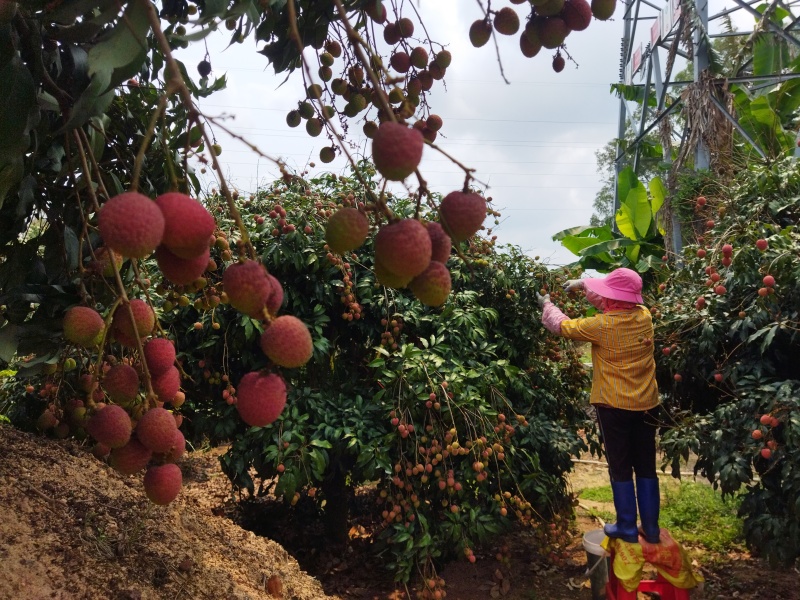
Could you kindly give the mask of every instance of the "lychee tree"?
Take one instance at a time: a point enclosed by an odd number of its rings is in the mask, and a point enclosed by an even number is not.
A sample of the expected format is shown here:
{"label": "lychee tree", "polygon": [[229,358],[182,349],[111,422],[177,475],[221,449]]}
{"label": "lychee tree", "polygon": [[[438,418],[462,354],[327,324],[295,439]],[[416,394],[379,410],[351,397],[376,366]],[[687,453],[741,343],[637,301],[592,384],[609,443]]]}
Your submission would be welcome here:
{"label": "lychee tree", "polygon": [[800,240],[795,229],[799,215],[800,170],[792,157],[767,166],[751,166],[729,185],[723,186],[712,177],[695,176],[681,187],[685,194],[675,202],[689,216],[684,232],[692,241],[681,258],[684,266],[663,280],[651,299],[657,312],[655,341],[659,383],[672,419],[667,422],[661,445],[666,453],[666,463],[678,477],[681,463],[693,452],[697,455],[695,470],[727,494],[741,494],[745,536],[752,549],[777,562],[790,563],[800,555],[800,469],[800,383],[795,362],[800,345],[800,269],[797,262]]}

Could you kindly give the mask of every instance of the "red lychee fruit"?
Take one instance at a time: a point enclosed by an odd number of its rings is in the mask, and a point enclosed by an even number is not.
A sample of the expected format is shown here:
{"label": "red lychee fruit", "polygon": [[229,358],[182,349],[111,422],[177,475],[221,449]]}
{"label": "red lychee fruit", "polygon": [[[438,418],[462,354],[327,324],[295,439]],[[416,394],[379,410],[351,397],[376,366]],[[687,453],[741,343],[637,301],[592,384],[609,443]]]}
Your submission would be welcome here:
{"label": "red lychee fruit", "polygon": [[542,45],[534,29],[526,27],[525,31],[521,34],[519,42],[521,52],[525,57],[530,58],[534,57],[540,52]]}
{"label": "red lychee fruit", "polygon": [[132,429],[132,425],[130,417],[126,411],[122,407],[115,405],[106,405],[94,413],[87,423],[86,429],[95,440],[112,448],[118,448],[127,444],[130,438]]}
{"label": "red lychee fruit", "polygon": [[439,306],[443,304],[449,295],[451,288],[451,277],[449,271],[445,265],[439,262],[431,261],[425,271],[413,279],[409,284],[409,288],[417,299],[427,306]]}
{"label": "red lychee fruit", "polygon": [[705,205],[707,201],[707,199],[703,196],[699,196],[696,200],[696,204],[701,207]]}
{"label": "red lychee fruit", "polygon": [[64,337],[69,341],[84,347],[89,348],[98,344],[102,336],[105,325],[103,318],[98,312],[91,308],[84,306],[74,306],[66,311],[63,322]]}
{"label": "red lychee fruit", "polygon": [[419,131],[401,124],[387,121],[381,124],[372,141],[372,154],[375,167],[386,179],[394,181],[402,181],[416,170],[421,160],[424,143],[424,139]]}
{"label": "red lychee fruit", "polygon": [[[89,268],[105,277],[114,277],[115,267],[114,262],[117,270],[121,268],[125,259],[121,254],[105,246],[102,246],[94,251],[95,260],[90,264]],[[111,262],[113,258],[114,263]]]}
{"label": "red lychee fruit", "polygon": [[325,238],[332,252],[339,254],[356,249],[364,243],[369,231],[369,222],[365,214],[354,208],[345,207],[338,210],[330,217],[326,226]]}
{"label": "red lychee fruit", "polygon": [[486,216],[486,200],[477,193],[466,193],[459,191],[455,191],[448,194],[442,201],[439,208],[440,219],[445,230],[455,242],[460,242],[470,238],[479,230]]}
{"label": "red lychee fruit", "polygon": [[772,287],[774,286],[776,282],[775,278],[771,275],[767,275],[762,279],[764,286],[768,287]]}
{"label": "red lychee fruit", "polygon": [[469,37],[470,41],[475,48],[479,48],[486,44],[490,38],[492,33],[492,25],[486,19],[481,19],[473,22],[469,30]]}
{"label": "red lychee fruit", "polygon": [[263,310],[273,290],[266,270],[258,261],[248,260],[247,261],[229,266],[225,271],[223,277],[223,285],[232,306],[241,312],[255,319],[263,318]]}
{"label": "red lychee fruit", "polygon": [[260,341],[261,349],[268,358],[276,364],[283,367],[294,368],[305,365],[313,354],[313,343],[309,330],[301,320],[293,316],[285,315],[274,319],[261,336]]}
{"label": "red lychee fruit", "polygon": [[272,290],[267,302],[267,308],[270,314],[276,315],[283,303],[284,297],[284,292],[281,283],[272,275],[268,273],[268,279],[270,283]]}
{"label": "red lychee fruit", "polygon": [[139,389],[140,380],[136,370],[132,366],[125,364],[119,364],[110,368],[102,380],[102,387],[112,401],[121,404],[127,404],[136,399]]}
{"label": "red lychee fruit", "polygon": [[161,244],[156,250],[155,256],[159,267],[162,273],[168,280],[177,285],[188,285],[200,277],[205,271],[208,265],[210,254],[210,249],[206,248],[197,257],[190,259],[181,258],[174,254],[170,249]]}
{"label": "red lychee fruit", "polygon": [[144,258],[150,255],[161,242],[165,227],[164,218],[157,205],[151,199],[137,192],[125,192],[110,199],[103,204],[98,215],[99,232],[106,245],[126,257],[137,258]]}
{"label": "red lychee fruit", "polygon": [[756,243],[756,247],[761,251],[765,251],[767,249],[768,245],[768,244],[767,240],[763,239],[759,239]]}
{"label": "red lychee fruit", "polygon": [[518,32],[520,27],[520,20],[518,15],[514,9],[510,7],[503,7],[495,13],[494,22],[494,29],[499,33],[503,35],[512,35]]}
{"label": "red lychee fruit", "polygon": [[698,258],[705,258],[707,254],[706,250],[701,248],[697,250],[696,254]]}
{"label": "red lychee fruit", "polygon": [[102,444],[98,442],[94,444],[91,450],[92,455],[101,460],[102,460],[109,456],[111,449],[108,445]]}
{"label": "red lychee fruit", "polygon": [[535,30],[539,40],[544,48],[551,49],[556,48],[562,44],[570,31],[563,19],[559,17],[548,17],[535,20]]}
{"label": "red lychee fruit", "polygon": [[152,456],[152,451],[147,448],[134,438],[130,440],[127,444],[119,448],[113,449],[110,456],[110,464],[112,468],[125,475],[131,475],[140,471],[146,467]]}
{"label": "red lychee fruit", "polygon": [[250,426],[262,427],[271,423],[276,420],[284,408],[286,401],[286,386],[284,380],[276,374],[263,374],[259,372],[250,372],[243,376],[239,383],[236,393],[237,398],[236,407],[242,419]]}
{"label": "red lychee fruit", "polygon": [[387,17],[387,11],[385,5],[379,0],[368,0],[365,4],[364,9],[368,16],[376,23],[382,23],[386,21]]}
{"label": "red lychee fruit", "polygon": [[411,63],[409,55],[405,52],[399,51],[393,54],[390,59],[390,64],[397,72],[402,73],[406,73],[410,69]]}
{"label": "red lychee fruit", "polygon": [[552,64],[552,68],[556,73],[560,73],[564,69],[565,65],[565,60],[563,56],[559,53],[554,56]]}
{"label": "red lychee fruit", "polygon": [[163,373],[156,377],[152,377],[152,384],[153,390],[158,397],[159,401],[164,402],[171,402],[179,390],[181,381],[180,373],[176,367],[171,366]]}
{"label": "red lychee fruit", "polygon": [[169,451],[174,441],[174,433],[177,428],[173,415],[167,409],[156,407],[148,410],[144,413],[136,426],[136,435],[138,440],[146,447],[156,453],[163,453]]}
{"label": "red lychee fruit", "polygon": [[395,289],[401,289],[407,286],[413,277],[399,276],[391,272],[380,264],[381,263],[376,260],[374,264],[374,271],[378,282],[384,286]]}
{"label": "red lychee fruit", "polygon": [[443,120],[440,116],[435,114],[430,114],[426,121],[427,128],[434,132],[438,132],[441,128],[443,124]]}
{"label": "red lychee fruit", "polygon": [[415,29],[413,21],[408,18],[400,18],[396,23],[398,33],[404,38],[412,37]]}
{"label": "red lychee fruit", "polygon": [[174,364],[176,357],[176,353],[175,348],[171,341],[164,338],[154,338],[145,343],[143,350],[146,363],[151,377],[157,377],[171,368]]}
{"label": "red lychee fruit", "polygon": [[180,468],[177,465],[170,463],[162,465],[151,465],[148,469],[143,478],[144,490],[149,500],[155,504],[160,505],[166,505],[173,501],[179,494],[182,486],[182,476]]}
{"label": "red lychee fruit", "polygon": [[610,19],[614,14],[616,7],[616,0],[592,0],[591,5],[591,9],[593,16],[599,20],[603,20],[604,21]]}
{"label": "red lychee fruit", "polygon": [[425,226],[428,232],[431,241],[432,251],[430,260],[446,264],[451,252],[452,246],[451,238],[447,234],[439,223],[433,222],[426,222]]}
{"label": "red lychee fruit", "polygon": [[216,227],[215,219],[200,202],[184,194],[176,192],[171,192],[160,195],[156,198],[155,202],[163,214],[165,224],[161,243],[168,248],[175,256],[185,259],[193,259],[206,252],[209,247],[209,241]]}
{"label": "red lychee fruit", "polygon": [[581,31],[586,29],[591,22],[592,14],[591,8],[589,4],[586,0],[566,0],[561,15],[568,28],[574,31]]}
{"label": "red lychee fruit", "polygon": [[423,46],[418,46],[413,49],[409,57],[411,65],[418,69],[425,69],[428,64],[429,58],[427,50]]}
{"label": "red lychee fruit", "polygon": [[45,431],[53,428],[58,425],[59,421],[52,410],[46,408],[41,414],[38,418],[36,424],[37,428],[41,431]]}
{"label": "red lychee fruit", "polygon": [[400,33],[396,24],[394,23],[387,23],[384,29],[383,35],[385,42],[391,46],[396,45],[400,41],[401,37]]}
{"label": "red lychee fruit", "polygon": [[155,325],[155,315],[151,307],[144,301],[140,299],[135,299],[130,301],[130,307],[134,316],[134,321],[132,322],[130,317],[130,313],[127,305],[123,304],[119,305],[115,311],[112,323],[112,329],[117,340],[122,344],[129,347],[136,347],[136,331],[141,339],[150,335]]}
{"label": "red lychee fruit", "polygon": [[162,456],[163,462],[173,463],[177,462],[183,455],[185,453],[186,445],[185,437],[179,429],[176,429],[172,447],[171,449]]}
{"label": "red lychee fruit", "polygon": [[412,278],[423,272],[430,262],[432,249],[431,240],[426,228],[416,219],[404,219],[381,228],[375,239],[375,260],[392,273],[402,278],[406,277]]}

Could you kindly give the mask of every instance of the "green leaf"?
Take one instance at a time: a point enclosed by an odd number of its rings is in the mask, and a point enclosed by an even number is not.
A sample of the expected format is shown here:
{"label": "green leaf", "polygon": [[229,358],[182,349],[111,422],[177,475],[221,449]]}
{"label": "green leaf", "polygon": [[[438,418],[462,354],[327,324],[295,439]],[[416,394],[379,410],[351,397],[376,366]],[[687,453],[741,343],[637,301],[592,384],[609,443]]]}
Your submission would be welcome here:
{"label": "green leaf", "polygon": [[638,186],[639,182],[637,177],[631,166],[628,166],[619,173],[617,180],[617,195],[620,205],[623,205],[628,197],[630,190]]}
{"label": "green leaf", "polygon": [[662,218],[657,214],[663,205],[667,194],[666,188],[660,177],[655,177],[649,181],[648,185],[651,197],[651,211],[653,216],[656,217],[658,231],[663,235],[665,234],[665,230]]}
{"label": "green leaf", "polygon": [[581,252],[581,256],[587,257],[590,256],[597,256],[603,253],[607,253],[632,246],[637,246],[640,244],[635,240],[622,238],[618,239],[599,242],[585,249]]}
{"label": "green leaf", "polygon": [[616,215],[616,220],[619,231],[629,239],[636,240],[646,237],[652,221],[652,210],[647,196],[647,192],[643,184],[639,183],[636,187],[631,188],[625,200]]}
{"label": "green leaf", "polygon": [[312,439],[310,443],[311,446],[313,446],[321,448],[330,449],[333,447],[331,443],[326,440],[316,439]]}
{"label": "green leaf", "polygon": [[601,227],[593,226],[579,226],[567,229],[557,233],[552,236],[553,241],[559,241],[565,237],[569,236],[582,237],[594,237],[601,240],[610,239],[614,237],[612,229],[607,225]]}
{"label": "green leaf", "polygon": [[29,70],[19,56],[15,57],[0,69],[0,96],[3,100],[0,104],[0,164],[9,162],[27,150],[30,142],[28,133],[29,123],[29,116],[36,107],[35,83]]}

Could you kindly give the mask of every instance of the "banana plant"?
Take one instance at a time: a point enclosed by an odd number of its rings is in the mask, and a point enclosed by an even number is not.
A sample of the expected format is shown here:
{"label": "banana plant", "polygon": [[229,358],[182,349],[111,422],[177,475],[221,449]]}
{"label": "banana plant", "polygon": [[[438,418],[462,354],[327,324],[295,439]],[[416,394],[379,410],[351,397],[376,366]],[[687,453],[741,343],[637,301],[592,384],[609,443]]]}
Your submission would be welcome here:
{"label": "banana plant", "polygon": [[664,201],[666,189],[661,179],[657,177],[652,178],[647,187],[637,177],[632,168],[626,167],[618,176],[617,194],[619,199],[619,208],[615,214],[616,232],[610,225],[598,226],[578,226],[556,233],[552,238],[580,258],[575,262],[584,268],[605,272],[621,267],[632,268],[642,273],[662,266],[664,250],[662,240],[664,230],[657,215]]}

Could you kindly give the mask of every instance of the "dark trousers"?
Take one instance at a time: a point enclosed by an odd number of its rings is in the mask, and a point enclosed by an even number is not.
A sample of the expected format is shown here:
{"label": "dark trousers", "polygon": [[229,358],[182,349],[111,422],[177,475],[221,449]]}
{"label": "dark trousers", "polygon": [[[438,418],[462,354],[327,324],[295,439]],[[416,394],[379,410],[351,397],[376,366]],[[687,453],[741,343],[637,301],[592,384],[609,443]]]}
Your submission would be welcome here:
{"label": "dark trousers", "polygon": [[606,452],[611,482],[626,482],[632,480],[634,471],[639,478],[657,478],[655,437],[657,425],[657,408],[646,411],[634,411],[602,406],[595,406],[602,439]]}

